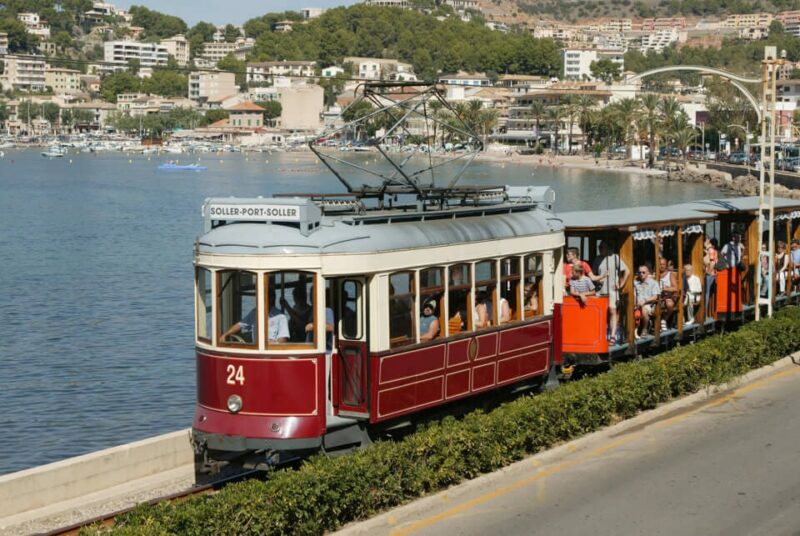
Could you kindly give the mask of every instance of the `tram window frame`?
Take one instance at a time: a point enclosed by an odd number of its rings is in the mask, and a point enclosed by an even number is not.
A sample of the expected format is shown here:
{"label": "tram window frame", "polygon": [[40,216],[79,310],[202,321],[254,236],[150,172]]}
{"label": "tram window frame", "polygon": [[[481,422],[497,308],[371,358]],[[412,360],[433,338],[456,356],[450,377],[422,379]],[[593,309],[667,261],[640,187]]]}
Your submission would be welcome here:
{"label": "tram window frame", "polygon": [[[439,332],[430,340],[435,340],[444,337],[444,321],[446,317],[444,309],[445,281],[445,272],[444,267],[438,266],[420,269],[418,277],[419,283],[420,309],[417,313],[421,320],[423,309],[426,303],[432,300],[436,303],[435,314],[439,324]],[[431,273],[436,274],[438,271],[438,284],[423,286],[425,279],[424,275]],[[417,336],[421,337],[423,335],[420,331]],[[428,341],[418,341],[421,342],[430,342]]]}
{"label": "tram window frame", "polygon": [[[447,320],[447,337],[473,331],[472,310],[473,299],[472,284],[472,263],[458,263],[447,267],[446,275],[447,277],[446,296],[447,310],[445,316]],[[458,325],[459,329],[456,331],[452,330],[453,323],[457,321],[451,313],[453,310],[453,292],[462,292],[465,291],[465,308],[463,309],[465,316]],[[454,285],[452,281],[452,275],[457,267],[462,274],[462,283],[458,285]]]}
{"label": "tram window frame", "polygon": [[214,273],[206,267],[196,267],[195,274],[195,294],[196,339],[199,341],[211,344],[213,337],[213,328],[214,306],[213,285]]}
{"label": "tram window frame", "polygon": [[[512,313],[512,318],[508,322],[500,323],[500,311],[498,310],[497,325],[504,325],[522,320],[522,305],[524,298],[522,280],[522,257],[518,256],[510,256],[499,259],[498,281],[500,286],[498,304],[504,299],[508,302]],[[511,266],[513,268],[508,274],[504,274],[504,267]],[[503,295],[514,297],[513,303]],[[504,294],[504,286],[507,287]],[[512,271],[515,266],[516,271]]]}
{"label": "tram window frame", "polygon": [[[497,267],[496,259],[476,261],[474,267],[474,275],[475,279],[473,287],[474,291],[474,307],[477,308],[479,292],[487,292],[489,304],[487,308],[488,324],[489,325],[474,329],[478,330],[484,330],[498,325],[498,301],[497,292],[498,288]],[[489,279],[478,279],[479,275],[485,265],[489,268]]]}
{"label": "tram window frame", "polygon": [[[265,328],[263,334],[265,350],[276,350],[289,349],[293,350],[304,349],[316,349],[318,344],[317,325],[318,306],[317,299],[317,273],[298,270],[274,270],[263,274],[264,304],[263,320]],[[302,275],[309,279],[306,282],[306,298],[311,300],[310,304],[311,309],[310,320],[307,324],[312,324],[311,335],[311,341],[292,341],[292,316],[286,309],[288,304],[281,301],[286,299],[287,291],[285,281],[282,285],[279,298],[277,290],[275,295],[276,307],[285,318],[290,335],[289,340],[285,342],[269,340],[269,315],[271,308],[269,301],[270,287],[274,285],[270,281],[279,274],[285,278],[287,274],[298,274],[298,284]]]}
{"label": "tram window frame", "polygon": [[[261,317],[259,302],[259,277],[256,272],[248,270],[227,269],[216,272],[217,289],[215,299],[216,304],[217,332],[218,346],[225,347],[254,349],[258,348],[260,326],[258,321]],[[252,342],[224,341],[222,335],[235,324],[239,324],[250,314],[250,310],[254,311],[254,317],[255,323],[252,335]],[[253,285],[249,290],[252,294],[253,308],[244,313],[241,296],[249,296],[242,290],[236,291],[237,286],[241,287],[241,283],[237,283],[232,274],[248,274],[252,277]],[[239,296],[238,305],[234,303],[229,307],[225,307],[223,300],[228,291],[237,293],[231,299],[236,300],[237,295]],[[230,314],[230,318],[225,318],[226,314]],[[237,332],[236,336],[242,338]],[[227,275],[231,276],[225,280]],[[232,310],[228,313],[228,308]]]}
{"label": "tram window frame", "polygon": [[[418,325],[416,309],[416,272],[412,270],[404,270],[402,271],[393,272],[388,275],[388,320],[390,349],[417,343],[418,338],[417,329]],[[399,300],[405,301],[408,306],[408,315],[410,318],[410,334],[393,334],[394,324],[394,317],[400,315],[394,315],[392,309],[392,303],[403,303]],[[394,292],[395,287],[393,281],[395,277],[408,276],[407,292]]]}
{"label": "tram window frame", "polygon": [[[339,317],[341,324],[340,334],[343,339],[350,340],[360,340],[363,338],[362,317],[359,304],[363,299],[363,292],[364,286],[361,281],[352,279],[346,279],[342,281],[340,286]],[[355,333],[348,332],[347,313],[347,306],[351,302],[353,305],[352,310],[355,322]],[[345,286],[350,283],[355,284],[355,295],[351,297]]]}
{"label": "tram window frame", "polygon": [[[523,255],[523,268],[522,272],[523,278],[522,306],[523,318],[525,320],[538,318],[544,316],[544,298],[543,293],[544,271],[544,254],[539,252]],[[525,307],[525,286],[530,283],[530,277],[536,278],[534,285],[536,292],[536,303],[537,309],[530,314],[528,314],[531,310]],[[533,259],[535,260],[532,271],[528,260]]]}

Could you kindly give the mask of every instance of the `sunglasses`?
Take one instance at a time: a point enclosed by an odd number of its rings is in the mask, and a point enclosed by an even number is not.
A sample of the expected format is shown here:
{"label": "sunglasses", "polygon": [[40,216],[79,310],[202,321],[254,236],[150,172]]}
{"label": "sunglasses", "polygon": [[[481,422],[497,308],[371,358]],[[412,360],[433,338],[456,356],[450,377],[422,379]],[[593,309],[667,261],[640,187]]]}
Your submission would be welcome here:
{"label": "sunglasses", "polygon": [[638,274],[642,275],[646,275],[649,273],[646,271],[639,271]]}

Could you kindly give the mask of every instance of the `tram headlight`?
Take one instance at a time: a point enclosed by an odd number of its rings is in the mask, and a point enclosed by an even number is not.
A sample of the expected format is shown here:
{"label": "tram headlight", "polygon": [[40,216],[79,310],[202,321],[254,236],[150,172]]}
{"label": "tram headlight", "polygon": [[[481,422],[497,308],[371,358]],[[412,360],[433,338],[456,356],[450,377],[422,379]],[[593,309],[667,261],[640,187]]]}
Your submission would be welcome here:
{"label": "tram headlight", "polygon": [[241,397],[237,395],[231,395],[227,401],[227,409],[232,413],[237,413],[241,410],[243,402]]}

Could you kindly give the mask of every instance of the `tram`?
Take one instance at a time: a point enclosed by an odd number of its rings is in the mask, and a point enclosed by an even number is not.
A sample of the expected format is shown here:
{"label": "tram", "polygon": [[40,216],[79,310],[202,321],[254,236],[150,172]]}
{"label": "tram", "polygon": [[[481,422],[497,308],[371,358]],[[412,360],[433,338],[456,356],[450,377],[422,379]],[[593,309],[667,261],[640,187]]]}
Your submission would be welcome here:
{"label": "tram", "polygon": [[[564,226],[552,211],[553,191],[542,187],[432,189],[412,204],[370,209],[359,196],[317,196],[244,199],[209,199],[204,206],[206,232],[196,241],[197,406],[192,435],[198,451],[213,460],[246,453],[268,459],[285,452],[333,451],[368,442],[370,427],[407,422],[422,411],[509,386],[541,383],[560,363],[560,306],[563,288],[556,279],[561,272]],[[392,199],[397,188],[384,192]]]}

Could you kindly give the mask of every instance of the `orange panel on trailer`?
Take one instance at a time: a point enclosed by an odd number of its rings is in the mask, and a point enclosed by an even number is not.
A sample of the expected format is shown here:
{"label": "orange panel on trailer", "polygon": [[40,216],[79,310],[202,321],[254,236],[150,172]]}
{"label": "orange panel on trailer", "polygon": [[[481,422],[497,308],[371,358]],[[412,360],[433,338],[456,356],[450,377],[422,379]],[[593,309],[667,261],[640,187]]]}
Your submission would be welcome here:
{"label": "orange panel on trailer", "polygon": [[723,270],[718,270],[716,277],[716,309],[717,313],[737,313],[742,311],[742,289],[740,272],[735,267]]}
{"label": "orange panel on trailer", "polygon": [[565,297],[562,307],[562,351],[572,353],[608,353],[607,327],[608,297],[588,297],[585,305],[580,304],[577,300],[571,297]]}

